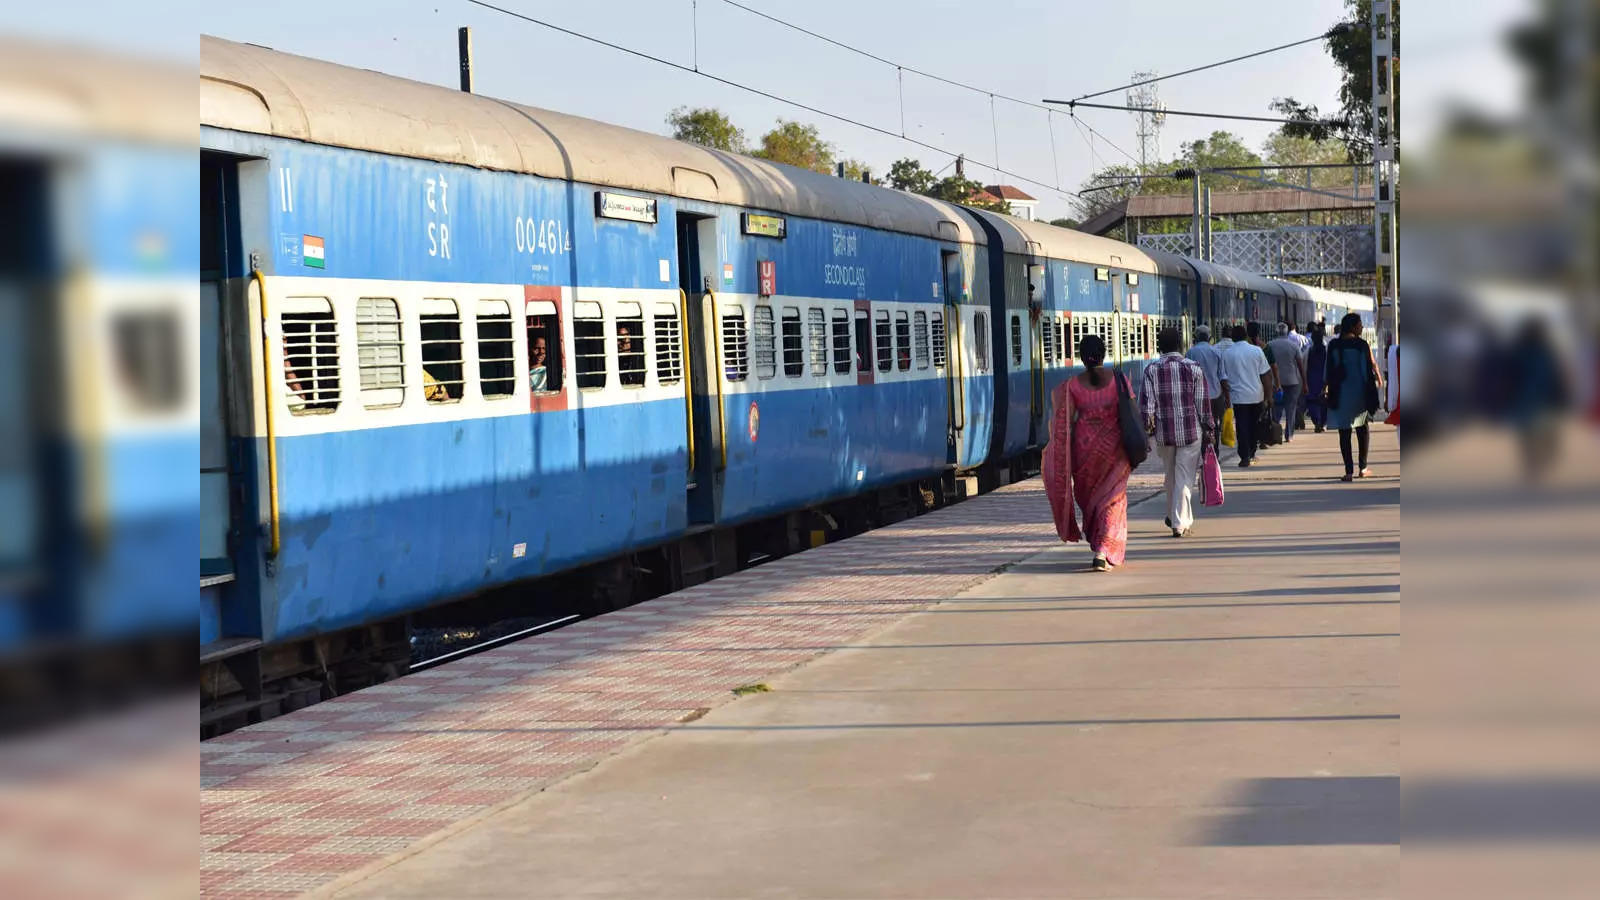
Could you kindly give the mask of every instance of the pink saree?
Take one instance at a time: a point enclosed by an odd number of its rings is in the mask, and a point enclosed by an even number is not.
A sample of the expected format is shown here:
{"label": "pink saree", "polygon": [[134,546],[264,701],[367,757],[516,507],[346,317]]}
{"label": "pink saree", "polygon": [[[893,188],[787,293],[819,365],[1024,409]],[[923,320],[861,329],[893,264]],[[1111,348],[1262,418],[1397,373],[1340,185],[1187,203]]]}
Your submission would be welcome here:
{"label": "pink saree", "polygon": [[[1114,378],[1098,389],[1083,386],[1075,376],[1054,389],[1051,435],[1043,454],[1042,477],[1058,534],[1063,541],[1075,543],[1086,539],[1093,553],[1104,555],[1114,566],[1123,564],[1127,539],[1127,483],[1132,470],[1121,445],[1117,416],[1117,392]],[[1081,532],[1074,511],[1074,502],[1084,512]]]}

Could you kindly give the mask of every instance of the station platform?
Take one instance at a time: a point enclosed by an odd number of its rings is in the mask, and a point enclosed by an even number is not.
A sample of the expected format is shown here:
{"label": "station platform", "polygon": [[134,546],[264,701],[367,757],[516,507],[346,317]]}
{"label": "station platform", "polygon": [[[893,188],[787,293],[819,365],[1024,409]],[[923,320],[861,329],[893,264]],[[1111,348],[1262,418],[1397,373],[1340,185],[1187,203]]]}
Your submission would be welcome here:
{"label": "station platform", "polygon": [[[1393,430],[1375,427],[1373,479],[1341,485],[1336,436],[1304,434],[1245,471],[1227,466],[1228,504],[1204,511],[1189,538],[1170,538],[1159,500],[1133,507],[1128,564],[1112,574],[1090,572],[1086,549],[1057,541],[1036,480],[630,608],[431,669],[202,743],[202,892],[209,896],[821,896],[1372,896],[1390,892],[1398,859],[1398,784],[1399,462]],[[1155,495],[1160,481],[1141,471],[1129,487],[1134,501]]]}

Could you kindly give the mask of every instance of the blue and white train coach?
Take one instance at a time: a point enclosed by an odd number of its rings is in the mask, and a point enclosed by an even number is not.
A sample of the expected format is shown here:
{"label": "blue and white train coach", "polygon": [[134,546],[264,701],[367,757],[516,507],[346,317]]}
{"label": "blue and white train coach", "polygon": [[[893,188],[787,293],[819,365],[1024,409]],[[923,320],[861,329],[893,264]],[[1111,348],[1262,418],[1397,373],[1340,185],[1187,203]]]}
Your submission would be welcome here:
{"label": "blue and white train coach", "polygon": [[222,398],[223,427],[202,431],[227,460],[225,497],[203,516],[201,660],[238,701],[223,710],[236,717],[267,701],[274,674],[326,669],[328,658],[396,661],[393,624],[412,611],[494,587],[662,547],[677,582],[732,568],[774,532],[780,543],[834,518],[806,512],[841,501],[938,495],[990,455],[994,367],[986,237],[956,206],[715,151],[609,125],[207,37],[201,50],[203,301],[220,312],[202,374]]}

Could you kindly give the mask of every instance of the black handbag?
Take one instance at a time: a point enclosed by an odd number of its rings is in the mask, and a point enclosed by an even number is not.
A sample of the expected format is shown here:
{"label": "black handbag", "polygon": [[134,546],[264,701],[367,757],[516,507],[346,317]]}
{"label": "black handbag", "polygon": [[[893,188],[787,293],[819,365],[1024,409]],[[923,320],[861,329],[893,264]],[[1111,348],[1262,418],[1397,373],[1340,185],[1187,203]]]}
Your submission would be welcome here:
{"label": "black handbag", "polygon": [[1135,406],[1131,393],[1131,388],[1126,379],[1121,373],[1115,373],[1118,397],[1118,418],[1122,444],[1132,467],[1136,468],[1145,461],[1148,455],[1148,443],[1146,431]]}

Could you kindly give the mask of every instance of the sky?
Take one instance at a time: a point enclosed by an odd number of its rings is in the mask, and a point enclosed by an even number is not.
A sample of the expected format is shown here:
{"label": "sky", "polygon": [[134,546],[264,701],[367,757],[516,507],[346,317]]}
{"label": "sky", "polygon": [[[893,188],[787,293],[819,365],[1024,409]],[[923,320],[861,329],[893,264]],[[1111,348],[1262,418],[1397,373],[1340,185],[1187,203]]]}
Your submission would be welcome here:
{"label": "sky", "polygon": [[[268,4],[182,0],[154,16],[144,4],[68,0],[30,6],[25,26],[0,20],[0,30],[54,34],[192,62],[196,31],[452,87],[457,81],[456,27],[473,26],[477,92],[654,132],[666,132],[665,115],[678,105],[720,107],[754,140],[781,117],[816,125],[843,157],[863,160],[880,175],[899,157],[914,156],[932,170],[947,170],[957,152],[968,156],[968,175],[984,183],[1013,183],[1040,199],[1045,218],[1070,213],[1069,197],[1048,187],[1077,188],[1095,169],[1137,156],[1134,116],[1127,112],[1080,110],[1080,121],[996,99],[992,110],[988,95],[904,74],[904,133],[953,153],[940,153],[552,31],[460,0],[278,0]],[[1343,0],[1238,0],[1204,3],[1152,0],[1089,3],[1054,0],[740,0],[745,4],[904,65],[1021,99],[1068,98],[1125,84],[1137,70],[1176,71],[1315,35],[1341,19]],[[898,133],[903,116],[895,68],[783,28],[718,0],[494,0],[498,5],[711,73]],[[1160,97],[1170,108],[1270,116],[1269,101],[1288,95],[1330,111],[1337,108],[1338,72],[1319,42],[1159,84]],[[1431,100],[1463,93],[1498,106],[1515,91],[1489,31],[1522,2],[1449,3],[1448,33],[1406,43],[1434,74]],[[1161,155],[1171,158],[1181,144],[1227,128],[1258,148],[1276,125],[1170,117],[1160,135]],[[1047,188],[985,169],[998,159],[999,166],[1046,184]],[[1123,104],[1122,91],[1098,101]]]}

